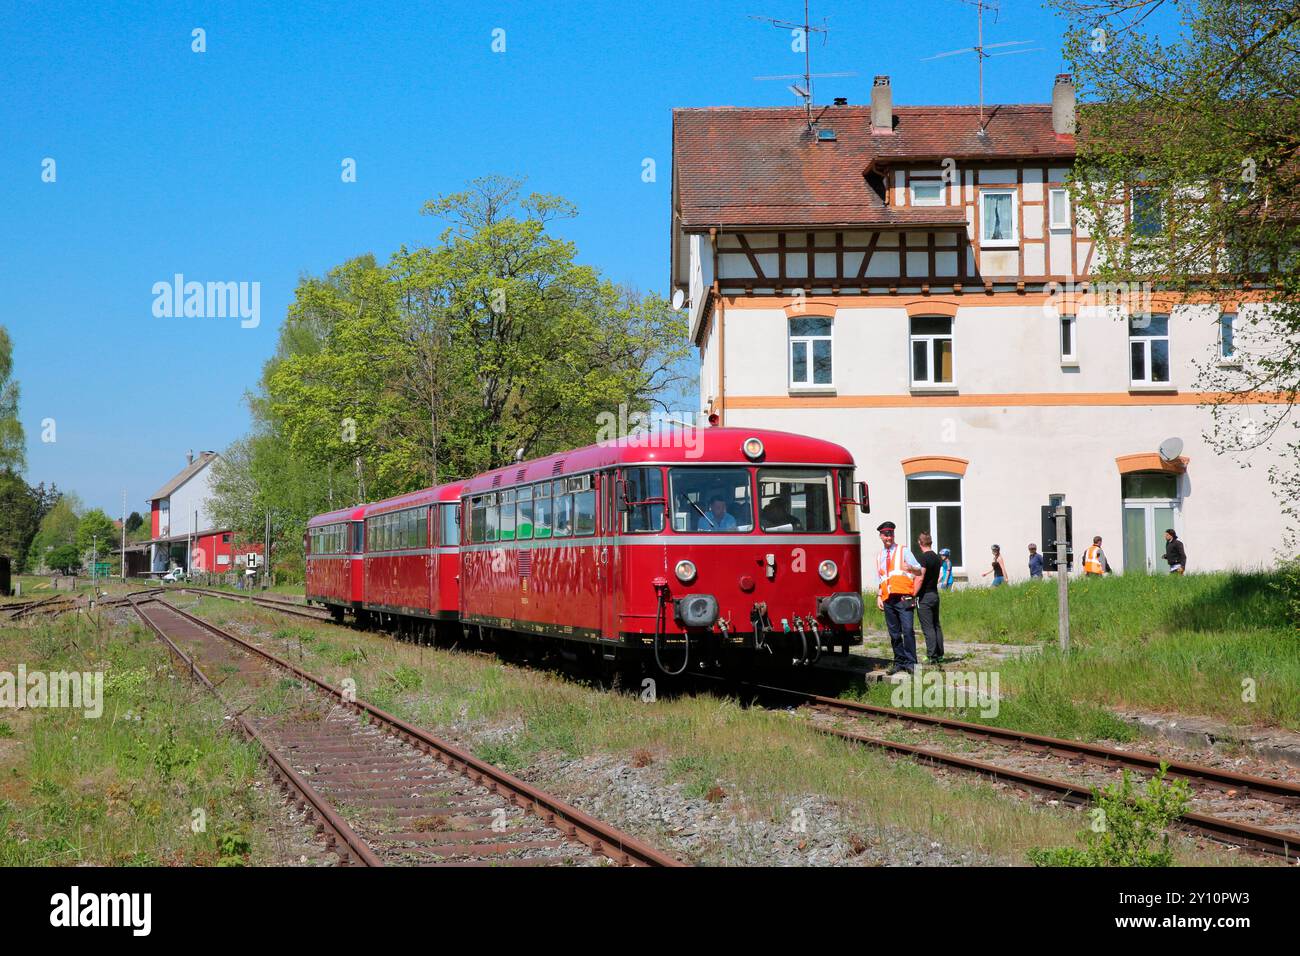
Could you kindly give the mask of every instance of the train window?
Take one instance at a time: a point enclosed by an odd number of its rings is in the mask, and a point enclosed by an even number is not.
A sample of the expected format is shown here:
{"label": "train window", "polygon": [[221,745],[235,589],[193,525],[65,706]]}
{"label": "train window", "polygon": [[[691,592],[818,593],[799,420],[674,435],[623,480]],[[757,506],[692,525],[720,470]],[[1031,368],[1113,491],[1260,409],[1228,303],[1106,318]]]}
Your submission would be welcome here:
{"label": "train window", "polygon": [[440,543],[444,546],[455,546],[459,544],[459,525],[457,521],[456,504],[443,504],[441,508],[441,539]]}
{"label": "train window", "polygon": [[[596,517],[596,492],[593,488],[578,492],[573,496],[574,506],[574,535],[591,535],[595,533]],[[589,482],[590,476],[584,476]]]}
{"label": "train window", "polygon": [[511,489],[500,493],[501,501],[500,508],[499,531],[500,541],[515,540],[515,520],[516,514],[515,491]]}
{"label": "train window", "polygon": [[697,531],[731,533],[745,533],[753,530],[754,522],[749,469],[742,467],[709,468],[705,467],[671,468],[669,474],[673,504],[673,527],[676,532]]}
{"label": "train window", "polygon": [[534,537],[538,539],[549,538],[552,534],[552,525],[553,507],[550,483],[541,483],[535,487],[533,503],[533,529]]}
{"label": "train window", "polygon": [[831,505],[833,485],[830,471],[826,469],[781,468],[777,469],[759,469],[757,475],[759,494],[761,531],[773,533],[813,532],[824,533],[835,530]]}
{"label": "train window", "polygon": [[487,506],[485,496],[479,496],[472,499],[471,504],[471,515],[470,540],[474,543],[483,543],[486,539],[486,510]]}
{"label": "train window", "polygon": [[532,487],[518,488],[516,506],[516,540],[530,540],[533,535],[533,516]]}
{"label": "train window", "polygon": [[624,473],[624,493],[632,509],[623,515],[623,528],[625,532],[641,533],[648,532],[659,532],[663,531],[665,506],[662,470],[656,467],[627,468]]}
{"label": "train window", "polygon": [[859,504],[857,500],[857,490],[854,484],[854,475],[852,469],[840,469],[838,473],[839,477],[840,513],[842,527],[846,531],[852,533],[858,530],[857,517],[859,510]]}
{"label": "train window", "polygon": [[554,483],[553,506],[553,537],[571,536],[573,530],[573,497],[571,493],[560,491],[566,483],[558,480]]}
{"label": "train window", "polygon": [[485,541],[492,542],[499,540],[499,508],[497,496],[493,493],[486,496],[486,521],[485,525],[486,533]]}

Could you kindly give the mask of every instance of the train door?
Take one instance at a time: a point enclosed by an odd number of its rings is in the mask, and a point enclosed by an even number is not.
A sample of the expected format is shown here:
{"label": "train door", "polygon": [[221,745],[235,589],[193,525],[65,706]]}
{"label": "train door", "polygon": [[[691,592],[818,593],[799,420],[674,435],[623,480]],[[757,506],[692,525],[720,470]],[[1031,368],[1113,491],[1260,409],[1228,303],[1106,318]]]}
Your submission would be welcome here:
{"label": "train door", "polygon": [[621,515],[619,509],[617,473],[612,469],[600,473],[600,540],[598,544],[599,575],[598,584],[600,607],[601,635],[603,639],[615,641],[619,640],[621,562],[622,551],[617,544]]}

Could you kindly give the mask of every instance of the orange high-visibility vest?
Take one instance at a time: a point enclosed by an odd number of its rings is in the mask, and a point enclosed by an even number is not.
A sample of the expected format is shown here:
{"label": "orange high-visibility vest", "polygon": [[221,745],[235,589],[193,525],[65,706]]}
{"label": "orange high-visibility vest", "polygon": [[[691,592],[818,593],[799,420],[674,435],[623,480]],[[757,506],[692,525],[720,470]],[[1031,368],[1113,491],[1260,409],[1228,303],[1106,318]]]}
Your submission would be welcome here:
{"label": "orange high-visibility vest", "polygon": [[1101,548],[1095,544],[1087,548],[1084,555],[1083,564],[1084,573],[1090,573],[1101,574],[1105,571],[1100,558]]}
{"label": "orange high-visibility vest", "polygon": [[882,601],[893,595],[911,595],[913,591],[913,578],[904,568],[903,555],[904,548],[900,545],[894,545],[892,549],[879,551],[877,562],[877,569],[879,581],[879,595]]}

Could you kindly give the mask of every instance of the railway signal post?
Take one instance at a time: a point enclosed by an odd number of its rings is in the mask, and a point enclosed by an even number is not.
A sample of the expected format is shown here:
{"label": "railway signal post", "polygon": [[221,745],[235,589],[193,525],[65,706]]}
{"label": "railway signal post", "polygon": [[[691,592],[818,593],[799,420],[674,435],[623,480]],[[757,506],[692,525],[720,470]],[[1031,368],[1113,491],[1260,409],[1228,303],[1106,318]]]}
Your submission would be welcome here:
{"label": "railway signal post", "polygon": [[1064,654],[1068,654],[1070,638],[1069,630],[1068,593],[1069,559],[1069,550],[1070,544],[1067,531],[1067,513],[1064,494],[1051,494],[1049,499],[1055,521],[1055,534],[1056,568],[1058,587],[1058,630],[1060,649]]}

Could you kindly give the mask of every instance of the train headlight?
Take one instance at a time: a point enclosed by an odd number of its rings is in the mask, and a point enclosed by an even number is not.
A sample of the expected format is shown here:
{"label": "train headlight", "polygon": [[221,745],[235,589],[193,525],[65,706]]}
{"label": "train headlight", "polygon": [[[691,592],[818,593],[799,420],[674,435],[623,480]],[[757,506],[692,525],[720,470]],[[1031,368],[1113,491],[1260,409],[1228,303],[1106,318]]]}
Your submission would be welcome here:
{"label": "train headlight", "polygon": [[834,580],[838,573],[838,567],[834,561],[828,559],[821,562],[818,567],[818,572],[821,578],[828,583]]}
{"label": "train headlight", "polygon": [[719,617],[719,606],[717,600],[713,595],[705,594],[699,594],[680,598],[675,603],[675,615],[677,620],[682,626],[690,628],[703,627],[711,627]]}
{"label": "train headlight", "polygon": [[742,448],[743,452],[747,458],[755,461],[761,459],[764,453],[764,446],[762,441],[755,437],[750,437],[744,441]]}
{"label": "train headlight", "polygon": [[677,563],[674,570],[677,577],[682,583],[689,583],[695,579],[697,572],[696,566],[692,561],[683,559]]}
{"label": "train headlight", "polygon": [[842,625],[858,625],[862,623],[864,605],[861,594],[850,592],[841,592],[819,600],[818,610],[835,624]]}

